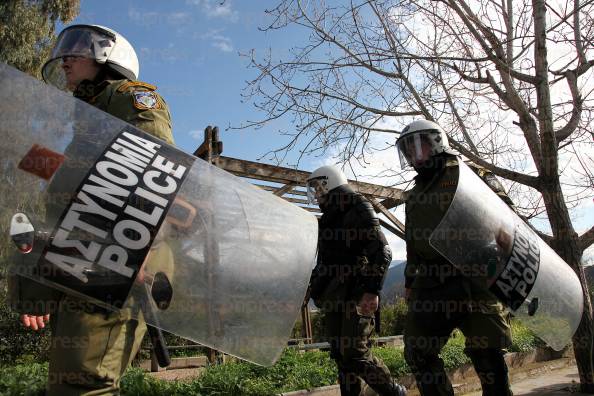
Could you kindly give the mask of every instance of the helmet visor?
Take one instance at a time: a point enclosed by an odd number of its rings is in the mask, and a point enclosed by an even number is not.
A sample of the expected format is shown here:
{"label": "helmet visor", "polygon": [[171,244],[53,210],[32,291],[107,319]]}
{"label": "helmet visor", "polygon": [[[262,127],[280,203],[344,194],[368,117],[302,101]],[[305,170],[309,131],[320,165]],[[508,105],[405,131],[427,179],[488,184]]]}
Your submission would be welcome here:
{"label": "helmet visor", "polygon": [[62,65],[62,59],[66,57],[79,57],[93,59],[100,63],[104,63],[113,49],[115,44],[115,37],[107,32],[99,31],[89,27],[82,26],[65,29],[59,36],[50,57],[49,61],[43,66],[42,75],[45,81],[61,89],[66,89],[66,79]]}
{"label": "helmet visor", "polygon": [[319,204],[319,198],[324,195],[328,193],[327,184],[327,177],[319,177],[312,179],[307,180],[307,194],[308,200],[310,204]]}
{"label": "helmet visor", "polygon": [[422,131],[421,132],[412,134],[399,138],[396,143],[398,147],[399,158],[402,170],[409,166],[417,167],[420,166],[438,152],[437,151],[437,147],[433,137],[436,132]]}

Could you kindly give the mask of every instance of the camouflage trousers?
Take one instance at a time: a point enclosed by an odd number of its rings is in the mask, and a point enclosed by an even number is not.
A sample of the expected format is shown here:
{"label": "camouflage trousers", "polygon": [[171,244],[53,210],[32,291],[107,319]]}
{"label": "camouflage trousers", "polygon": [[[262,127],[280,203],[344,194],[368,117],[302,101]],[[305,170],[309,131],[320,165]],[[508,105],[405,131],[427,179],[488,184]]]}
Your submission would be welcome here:
{"label": "camouflage trousers", "polygon": [[370,348],[370,337],[375,326],[374,317],[361,315],[358,311],[354,302],[343,305],[344,309],[325,312],[324,320],[327,340],[330,344],[330,352],[332,359],[336,362],[339,375],[339,382],[342,395],[364,395],[368,386],[381,395],[390,395],[393,391],[393,380],[388,369],[382,361],[372,355]]}
{"label": "camouflage trousers", "polygon": [[444,362],[438,355],[450,337],[453,330],[457,327],[465,336],[465,354],[470,358],[481,381],[484,396],[508,396],[512,395],[508,377],[508,372],[504,357],[505,350],[511,345],[511,333],[508,316],[503,307],[493,296],[483,289],[478,287],[466,278],[459,277],[436,287],[424,289],[413,289],[408,302],[408,310],[404,332],[405,358],[414,375],[421,395],[426,396],[454,396],[453,387],[445,371]]}

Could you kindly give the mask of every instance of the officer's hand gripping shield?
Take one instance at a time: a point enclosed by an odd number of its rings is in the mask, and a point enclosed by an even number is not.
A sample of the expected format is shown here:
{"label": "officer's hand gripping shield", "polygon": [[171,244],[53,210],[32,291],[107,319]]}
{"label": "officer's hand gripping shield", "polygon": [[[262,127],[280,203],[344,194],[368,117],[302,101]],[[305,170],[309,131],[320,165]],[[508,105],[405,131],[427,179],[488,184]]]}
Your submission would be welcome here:
{"label": "officer's hand gripping shield", "polygon": [[[313,215],[169,145],[87,104],[0,63],[0,106],[3,113],[0,134],[4,138],[0,167],[2,180],[0,196],[1,220],[7,230],[14,212],[25,212],[37,232],[46,236],[36,240],[30,253],[6,258],[11,274],[29,278],[134,318],[143,317],[149,324],[205,345],[256,363],[271,364],[279,357],[287,341],[302,304],[316,253],[317,221]],[[2,243],[10,244],[9,232],[2,234]]]}
{"label": "officer's hand gripping shield", "polygon": [[463,273],[483,285],[510,309],[512,313],[554,349],[560,350],[569,343],[581,319],[583,307],[582,289],[578,277],[570,267],[532,230],[464,163],[459,160],[459,178],[456,193],[443,219],[430,236],[430,244]]}

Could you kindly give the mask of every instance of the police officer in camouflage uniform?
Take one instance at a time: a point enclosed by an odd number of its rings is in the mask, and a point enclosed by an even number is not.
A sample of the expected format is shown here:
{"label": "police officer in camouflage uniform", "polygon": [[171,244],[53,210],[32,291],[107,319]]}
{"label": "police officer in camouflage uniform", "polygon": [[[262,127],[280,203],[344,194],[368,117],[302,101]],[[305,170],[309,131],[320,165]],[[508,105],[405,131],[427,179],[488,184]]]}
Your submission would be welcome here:
{"label": "police officer in camouflage uniform", "polygon": [[326,333],[330,346],[330,355],[337,362],[341,395],[362,395],[366,384],[381,395],[401,396],[406,394],[405,388],[395,383],[383,362],[372,355],[370,349],[370,336],[374,328],[374,315],[378,307],[378,298],[387,269],[391,261],[391,252],[379,225],[379,221],[370,202],[350,187],[344,174],[337,167],[325,166],[314,171],[308,179],[308,195],[310,202],[318,204],[323,214],[319,222],[319,240],[317,264],[312,273],[310,284],[310,294],[316,305],[324,313]]}
{"label": "police officer in camouflage uniform", "polygon": [[[404,332],[405,358],[415,376],[421,395],[426,396],[454,395],[453,389],[444,369],[444,362],[438,355],[455,328],[460,329],[466,338],[465,353],[469,356],[480,379],[484,396],[501,396],[512,395],[504,355],[506,349],[511,343],[511,335],[507,313],[504,308],[487,289],[469,278],[480,275],[481,264],[477,268],[456,269],[429,244],[429,237],[440,221],[450,204],[456,190],[459,170],[456,154],[449,148],[446,134],[438,124],[425,120],[411,122],[403,131],[397,142],[402,166],[412,166],[417,173],[414,187],[406,193],[406,226],[405,235],[407,251],[406,277],[405,284],[408,301],[408,313]],[[493,174],[470,163],[472,169],[508,204],[513,205]]]}
{"label": "police officer in camouflage uniform", "polygon": [[[36,330],[44,327],[50,316],[52,333],[48,385],[47,391],[49,395],[96,395],[119,394],[119,385],[121,376],[139,349],[146,327],[143,319],[131,320],[126,312],[110,312],[72,296],[66,295],[35,282],[17,276],[11,278],[9,287],[13,308],[22,314],[21,320],[25,326]],[[62,89],[73,92],[74,96],[169,143],[173,143],[170,114],[166,103],[156,91],[156,87],[137,80],[139,68],[137,56],[133,48],[126,39],[111,29],[94,25],[73,25],[63,30],[58,38],[50,59],[44,66],[42,72],[45,81]],[[169,257],[168,246],[163,246],[153,253],[151,257]]]}

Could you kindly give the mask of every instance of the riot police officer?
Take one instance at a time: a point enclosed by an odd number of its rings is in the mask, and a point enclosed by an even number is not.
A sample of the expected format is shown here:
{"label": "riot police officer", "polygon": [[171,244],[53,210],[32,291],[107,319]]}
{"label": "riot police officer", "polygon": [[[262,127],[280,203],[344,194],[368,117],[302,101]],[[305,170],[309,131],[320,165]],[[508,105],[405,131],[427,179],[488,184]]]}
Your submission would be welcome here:
{"label": "riot police officer", "polygon": [[323,166],[312,173],[307,181],[309,202],[318,204],[323,214],[319,222],[318,255],[317,264],[312,273],[310,284],[310,294],[316,304],[324,313],[326,335],[330,344],[330,353],[338,367],[341,395],[362,395],[365,383],[381,395],[406,395],[405,388],[395,383],[383,362],[372,355],[370,349],[370,336],[374,328],[374,314],[378,308],[378,298],[387,269],[391,261],[391,252],[379,225],[379,221],[370,202],[350,187],[342,171],[332,166]]}
{"label": "riot police officer", "polygon": [[[22,324],[35,330],[44,326],[51,316],[52,337],[47,391],[49,395],[119,394],[119,385],[121,376],[139,349],[146,327],[144,320],[130,320],[125,312],[110,312],[16,275],[10,279],[10,292],[13,308],[20,312]],[[127,122],[172,145],[171,119],[167,104],[157,92],[155,86],[137,80],[139,72],[138,58],[132,46],[123,36],[109,28],[95,25],[71,25],[61,32],[49,59],[42,68],[42,75],[46,82],[59,88],[72,92],[75,97]]]}
{"label": "riot police officer", "polygon": [[[465,353],[469,356],[480,379],[484,396],[503,396],[512,394],[509,383],[507,368],[504,358],[505,349],[511,344],[511,335],[507,313],[501,303],[478,282],[473,282],[469,276],[453,266],[429,244],[429,235],[438,225],[452,201],[458,181],[459,168],[456,154],[449,146],[447,137],[441,126],[431,121],[419,120],[411,123],[403,130],[397,142],[402,167],[412,166],[417,173],[414,187],[406,193],[406,214],[405,235],[407,252],[406,277],[405,285],[408,298],[408,313],[404,332],[405,358],[414,374],[421,396],[454,395],[453,389],[444,369],[444,362],[438,355],[455,328],[460,329],[466,338]],[[512,204],[495,176],[483,168],[472,165],[473,170],[503,199]]]}

